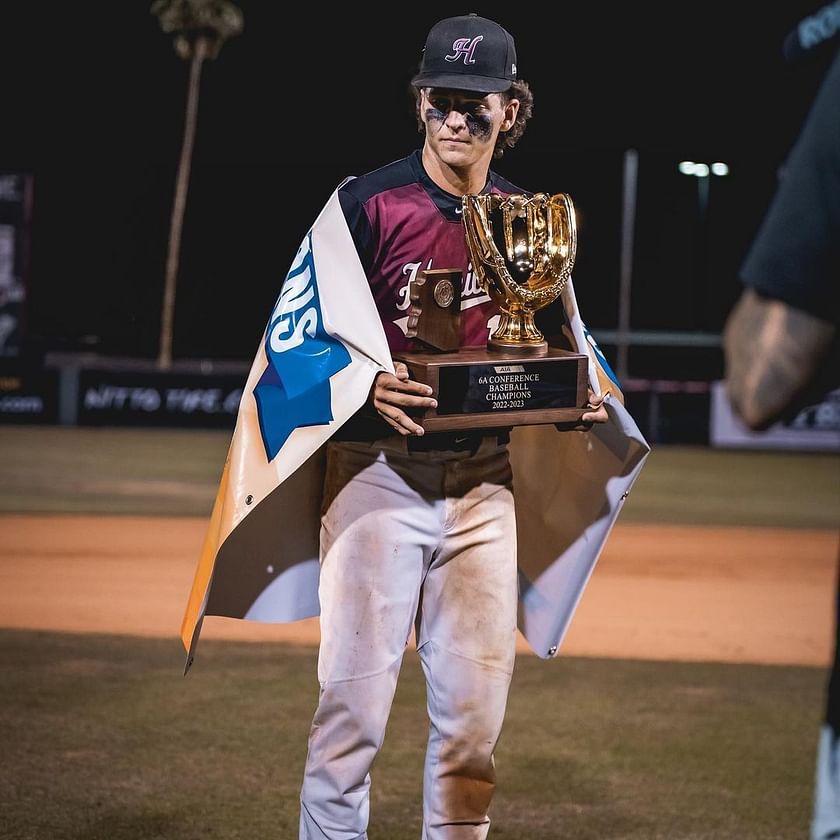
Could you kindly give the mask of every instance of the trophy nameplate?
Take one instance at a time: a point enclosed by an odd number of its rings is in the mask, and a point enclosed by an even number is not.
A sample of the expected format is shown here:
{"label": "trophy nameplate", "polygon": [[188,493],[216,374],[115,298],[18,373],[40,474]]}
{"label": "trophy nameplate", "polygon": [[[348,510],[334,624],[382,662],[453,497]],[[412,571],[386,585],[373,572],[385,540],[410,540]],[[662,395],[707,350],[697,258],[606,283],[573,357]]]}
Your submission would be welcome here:
{"label": "trophy nameplate", "polygon": [[499,325],[484,348],[458,349],[460,333],[460,270],[439,269],[420,272],[409,288],[410,303],[407,336],[414,339],[419,350],[394,355],[408,367],[410,378],[429,385],[439,405],[411,416],[428,431],[453,430],[539,424],[575,424],[588,409],[588,356],[549,345],[534,323],[534,313],[558,299],[570,275],[576,252],[576,227],[572,200],[564,193],[550,196],[540,193],[533,196],[484,194],[463,196],[462,206],[467,245],[476,278],[500,309]]}
{"label": "trophy nameplate", "polygon": [[452,353],[405,353],[395,357],[406,364],[411,379],[429,384],[439,405],[411,417],[427,431],[458,430],[523,425],[577,422],[586,410],[588,360],[586,356],[550,346],[545,354],[537,357],[475,349],[467,349]]}

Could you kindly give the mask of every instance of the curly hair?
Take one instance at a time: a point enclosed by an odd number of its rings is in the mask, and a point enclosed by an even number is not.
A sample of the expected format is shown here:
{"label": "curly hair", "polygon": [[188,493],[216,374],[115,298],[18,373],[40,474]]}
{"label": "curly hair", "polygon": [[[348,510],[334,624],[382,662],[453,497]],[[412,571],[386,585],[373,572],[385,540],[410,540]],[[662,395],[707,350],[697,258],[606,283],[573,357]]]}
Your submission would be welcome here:
{"label": "curly hair", "polygon": [[[533,114],[533,95],[527,82],[523,80],[515,80],[507,91],[500,93],[503,108],[512,99],[517,99],[520,103],[516,119],[513,125],[506,131],[500,131],[496,139],[493,155],[494,159],[502,158],[505,150],[514,146],[524,133],[527,122]],[[417,88],[412,86],[412,92],[415,98],[415,113],[419,132],[425,135],[425,128],[420,111],[421,92],[432,88]]]}

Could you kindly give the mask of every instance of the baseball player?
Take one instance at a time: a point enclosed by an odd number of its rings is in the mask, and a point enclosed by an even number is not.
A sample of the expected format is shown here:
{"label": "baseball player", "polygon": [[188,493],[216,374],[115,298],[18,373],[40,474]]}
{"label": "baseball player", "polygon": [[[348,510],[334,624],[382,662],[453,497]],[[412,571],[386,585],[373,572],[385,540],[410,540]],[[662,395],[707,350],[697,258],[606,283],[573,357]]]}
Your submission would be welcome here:
{"label": "baseball player", "polygon": [[[319,700],[312,724],[301,794],[300,837],[309,840],[367,838],[371,766],[382,744],[404,651],[413,627],[426,680],[430,726],[423,785],[423,836],[429,840],[486,838],[489,828],[488,810],[495,787],[494,751],[501,730],[514,663],[517,620],[516,528],[507,429],[425,434],[410,411],[436,405],[429,386],[410,380],[404,365],[395,363],[395,373],[378,373],[366,406],[339,429],[328,444],[320,540],[320,601]],[[418,122],[424,137],[422,149],[342,185],[339,200],[393,354],[412,347],[407,335],[410,281],[420,269],[455,268],[462,270],[461,347],[484,346],[499,312],[472,276],[460,212],[464,193],[524,193],[490,169],[490,163],[519,140],[532,113],[533,98],[527,83],[518,78],[514,39],[500,24],[474,14],[441,20],[429,31],[419,72],[414,78]],[[586,424],[606,422],[607,410],[593,393]]]}

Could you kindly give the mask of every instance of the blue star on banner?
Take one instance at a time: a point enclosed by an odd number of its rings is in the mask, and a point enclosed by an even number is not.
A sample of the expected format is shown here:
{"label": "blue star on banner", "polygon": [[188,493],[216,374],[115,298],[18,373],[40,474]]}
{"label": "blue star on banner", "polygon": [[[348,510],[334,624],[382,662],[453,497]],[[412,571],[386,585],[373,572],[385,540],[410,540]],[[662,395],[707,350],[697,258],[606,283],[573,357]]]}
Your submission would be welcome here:
{"label": "blue star on banner", "polygon": [[301,245],[284,282],[279,298],[269,322],[265,343],[268,365],[254,389],[260,429],[268,460],[273,460],[295,428],[325,424],[332,420],[330,378],[351,363],[350,355],[343,344],[324,330],[311,236],[311,231]]}

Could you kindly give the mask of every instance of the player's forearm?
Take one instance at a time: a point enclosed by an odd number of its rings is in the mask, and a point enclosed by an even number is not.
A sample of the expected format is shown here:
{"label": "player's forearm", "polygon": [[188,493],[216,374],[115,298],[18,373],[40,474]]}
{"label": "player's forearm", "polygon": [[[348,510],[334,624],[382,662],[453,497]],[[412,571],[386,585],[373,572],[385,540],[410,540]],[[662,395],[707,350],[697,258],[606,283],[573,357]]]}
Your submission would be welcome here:
{"label": "player's forearm", "polygon": [[746,290],[730,315],[724,331],[724,345],[727,391],[734,410],[751,429],[760,430],[779,420],[812,380],[832,341],[836,330],[832,324],[777,300],[764,298],[751,290]]}

